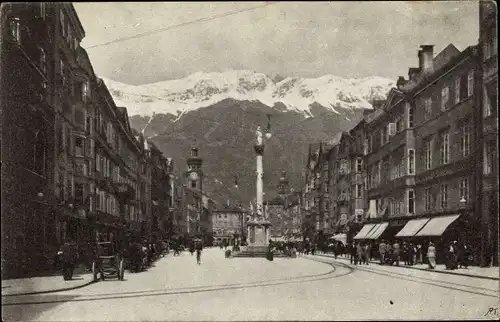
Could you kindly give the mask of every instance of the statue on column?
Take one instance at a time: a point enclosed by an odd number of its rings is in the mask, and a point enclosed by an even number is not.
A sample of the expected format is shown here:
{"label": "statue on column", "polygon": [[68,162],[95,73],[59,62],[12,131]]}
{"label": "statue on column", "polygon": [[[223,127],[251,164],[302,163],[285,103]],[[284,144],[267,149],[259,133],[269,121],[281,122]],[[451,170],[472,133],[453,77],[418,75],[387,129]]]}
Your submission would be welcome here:
{"label": "statue on column", "polygon": [[256,131],[257,145],[261,145],[263,144],[262,133],[260,126],[258,126]]}

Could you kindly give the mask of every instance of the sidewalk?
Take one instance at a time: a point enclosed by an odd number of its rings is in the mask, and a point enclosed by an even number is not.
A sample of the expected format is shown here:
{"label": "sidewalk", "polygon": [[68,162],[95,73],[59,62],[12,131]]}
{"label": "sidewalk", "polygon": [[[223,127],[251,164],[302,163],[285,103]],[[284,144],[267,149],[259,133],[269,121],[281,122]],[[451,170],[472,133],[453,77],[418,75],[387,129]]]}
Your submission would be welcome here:
{"label": "sidewalk", "polygon": [[[436,265],[436,269],[428,269],[428,264],[418,264],[410,266],[404,265],[404,262],[400,262],[400,266],[399,267],[403,268],[420,270],[454,275],[458,275],[477,278],[496,280],[499,280],[500,271],[499,267],[484,267],[471,266],[467,268],[463,268],[454,270],[447,270],[444,264]],[[334,254],[327,254],[321,253],[314,256],[321,256],[334,258]],[[336,260],[348,261],[350,264],[350,259],[342,256],[338,256]],[[379,264],[379,261],[371,260],[370,263]]]}
{"label": "sidewalk", "polygon": [[2,297],[7,296],[24,295],[28,295],[44,293],[49,293],[80,288],[89,285],[93,282],[93,277],[91,273],[86,272],[83,268],[80,267],[75,270],[72,280],[65,281],[62,276],[62,273],[54,276],[49,276],[13,279],[1,280],[1,293]]}

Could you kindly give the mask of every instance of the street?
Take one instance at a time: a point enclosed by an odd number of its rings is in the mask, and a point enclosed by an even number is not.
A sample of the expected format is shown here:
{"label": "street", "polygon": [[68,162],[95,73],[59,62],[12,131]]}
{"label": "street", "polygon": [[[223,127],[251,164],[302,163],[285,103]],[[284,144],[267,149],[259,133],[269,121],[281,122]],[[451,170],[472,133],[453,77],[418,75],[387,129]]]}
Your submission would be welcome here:
{"label": "street", "polygon": [[320,256],[300,256],[296,258],[276,258],[272,262],[262,258],[225,258],[222,249],[204,249],[201,266],[196,264],[196,257],[184,252],[179,257],[167,256],[159,260],[147,271],[135,274],[126,272],[125,281],[105,280],[77,290],[33,296],[2,297],[4,320],[9,321],[31,320],[46,321],[203,320],[323,320],[452,319],[495,318],[494,308],[498,307],[498,282],[444,274],[375,265],[351,267],[343,260],[336,260]]}

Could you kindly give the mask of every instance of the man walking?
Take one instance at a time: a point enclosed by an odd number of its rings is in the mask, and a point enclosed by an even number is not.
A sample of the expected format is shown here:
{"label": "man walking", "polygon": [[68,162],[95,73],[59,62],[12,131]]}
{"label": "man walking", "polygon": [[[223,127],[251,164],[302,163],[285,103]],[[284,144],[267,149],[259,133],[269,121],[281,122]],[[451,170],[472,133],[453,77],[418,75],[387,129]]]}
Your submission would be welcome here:
{"label": "man walking", "polygon": [[199,266],[201,263],[201,254],[203,247],[201,241],[198,241],[196,245],[196,252],[197,262]]}
{"label": "man walking", "polygon": [[385,241],[384,243],[383,239],[379,245],[380,263],[382,265],[384,265],[385,261],[386,247]]}

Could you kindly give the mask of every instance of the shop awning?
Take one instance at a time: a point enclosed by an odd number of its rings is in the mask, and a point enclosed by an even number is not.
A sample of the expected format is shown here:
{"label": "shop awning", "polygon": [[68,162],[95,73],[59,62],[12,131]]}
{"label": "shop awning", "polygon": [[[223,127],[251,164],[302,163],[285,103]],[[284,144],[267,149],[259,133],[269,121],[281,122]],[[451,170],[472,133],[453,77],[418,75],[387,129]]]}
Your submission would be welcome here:
{"label": "shop awning", "polygon": [[425,218],[421,219],[415,219],[411,220],[397,233],[395,237],[409,237],[413,236],[425,225],[430,221],[430,218]]}
{"label": "shop awning", "polygon": [[370,233],[375,226],[375,224],[367,224],[362,227],[362,228],[357,234],[354,238],[355,239],[365,239],[367,234]]}
{"label": "shop awning", "polygon": [[461,215],[450,215],[446,216],[433,218],[414,236],[441,236],[448,226]]}
{"label": "shop awning", "polygon": [[374,240],[378,239],[387,228],[389,224],[389,223],[385,222],[387,223],[382,223],[377,225],[365,238],[366,239],[374,239]]}

